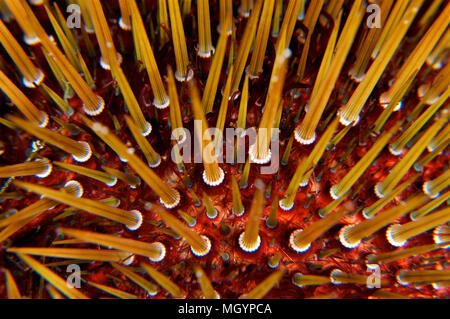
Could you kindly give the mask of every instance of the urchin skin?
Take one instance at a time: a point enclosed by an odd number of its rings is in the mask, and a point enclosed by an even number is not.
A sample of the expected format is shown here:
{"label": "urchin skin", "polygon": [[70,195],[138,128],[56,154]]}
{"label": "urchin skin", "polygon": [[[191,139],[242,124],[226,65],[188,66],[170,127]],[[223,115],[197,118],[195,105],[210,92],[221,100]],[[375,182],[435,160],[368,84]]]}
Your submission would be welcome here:
{"label": "urchin skin", "polygon": [[[95,180],[54,169],[46,176],[19,177],[24,181],[52,187],[61,186],[70,180],[79,182],[86,198],[98,200],[113,196],[120,200],[120,207],[140,215],[138,224],[128,227],[82,212],[67,213],[67,206],[59,205],[36,218],[0,245],[0,268],[11,268],[11,260],[18,263],[18,258],[5,249],[19,245],[45,247],[62,238],[56,232],[57,227],[71,227],[161,244],[161,260],[152,260],[136,255],[128,261],[131,267],[138,267],[141,262],[150,262],[153,267],[166,274],[186,292],[186,298],[201,298],[202,294],[191,264],[201,266],[222,298],[236,298],[253,288],[274,271],[268,265],[268,259],[281,251],[282,255],[279,267],[285,269],[284,278],[264,297],[271,298],[304,298],[333,293],[339,298],[367,298],[374,292],[361,284],[340,285],[338,291],[333,284],[298,287],[291,283],[295,273],[329,276],[335,268],[360,274],[369,274],[364,259],[369,253],[390,251],[395,249],[386,239],[385,229],[351,247],[346,247],[339,242],[340,230],[343,226],[356,224],[365,218],[357,211],[378,200],[373,187],[384,178],[398,159],[386,148],[360,178],[352,193],[341,205],[351,204],[357,208],[305,249],[291,249],[289,236],[295,230],[302,229],[319,220],[318,211],[333,201],[329,191],[367,151],[377,138],[367,133],[381,111],[376,99],[369,101],[358,121],[333,149],[326,151],[311,175],[310,183],[301,186],[292,206],[277,211],[277,226],[271,230],[262,221],[257,249],[242,250],[238,241],[245,228],[255,188],[255,182],[259,177],[269,189],[262,218],[266,219],[276,193],[282,201],[284,192],[295,171],[298,160],[311,152],[315,143],[294,143],[289,158],[289,163],[273,175],[259,175],[259,163],[252,163],[247,188],[240,189],[245,212],[241,217],[232,212],[231,174],[241,179],[244,164],[220,163],[221,175],[220,182],[205,183],[202,163],[185,163],[182,171],[171,160],[169,107],[153,104],[153,94],[149,88],[147,75],[135,61],[131,32],[118,28],[120,10],[116,1],[101,2],[111,15],[107,17],[115,41],[122,44],[122,66],[144,114],[152,128],[146,138],[161,156],[161,164],[152,169],[164,182],[177,190],[180,196],[174,204],[163,203],[176,216],[177,208],[196,218],[196,224],[189,228],[208,239],[207,252],[196,252],[181,238],[164,224],[148,203],[159,203],[159,197],[143,182],[134,189],[122,181],[108,187]],[[63,114],[47,96],[22,84],[21,89],[51,117],[46,127],[90,146],[87,157],[75,158],[46,144],[35,154],[53,161],[65,161],[96,169],[104,165],[134,174],[133,170],[97,137],[93,129],[84,125],[79,114],[84,114],[82,102],[76,95],[67,101],[75,113],[69,117]],[[96,94],[104,100],[100,113],[89,114],[116,134],[129,147],[135,149],[138,156],[144,158],[126,125],[124,117],[129,112],[120,95],[115,93],[110,72],[100,67],[98,47],[94,57],[90,57],[80,32],[73,30],[89,70],[95,73]],[[283,111],[280,122],[280,157],[284,152],[297,124],[293,120],[298,112],[308,101],[326,44],[318,35],[326,36],[330,31],[326,24],[318,24],[314,36],[317,40],[304,79],[298,84],[295,78],[296,63],[290,66],[283,94]],[[184,126],[193,134],[193,121],[189,114],[190,102],[187,82],[194,80],[202,91],[207,78],[210,57],[202,56],[194,61],[197,36],[191,22],[196,19],[195,6],[184,22],[192,65],[187,78],[177,79]],[[442,255],[442,249],[381,266],[382,271],[391,282],[389,290],[411,297],[442,298],[446,292],[425,284],[419,292],[397,284],[394,270],[426,266],[429,260]],[[277,38],[269,38],[272,47],[267,50],[262,74],[251,82],[247,113],[247,127],[258,127],[275,57],[274,49]],[[0,156],[2,166],[26,161],[35,138],[25,132],[1,126],[4,151]],[[107,276],[122,276],[106,261],[80,265],[88,280],[117,288],[142,298],[152,298],[135,284],[124,285]],[[424,167],[418,180],[395,199],[400,201],[422,190],[422,183],[440,175],[449,164],[449,156],[444,152]],[[39,196],[10,186],[1,193],[17,192],[22,200],[2,197],[0,204],[1,219],[37,201]],[[415,89],[437,74],[422,69],[418,76],[424,75],[423,80],[414,82],[411,92],[402,102],[403,107],[390,118],[383,130],[387,130],[408,114],[417,104]],[[346,75],[352,65],[350,56],[328,105],[341,106],[352,91]],[[156,39],[152,44],[161,74],[166,75],[165,66],[170,64],[175,69],[172,43],[160,46]],[[48,66],[38,47],[33,45],[30,50],[46,76],[44,82],[63,95]],[[39,293],[38,284],[24,285],[27,272],[15,270],[14,276],[23,295],[36,299]],[[230,100],[225,126],[236,127],[241,92],[236,92]],[[213,220],[207,217],[204,207],[195,204],[204,190],[210,197],[218,214]],[[222,97],[218,91],[212,114],[207,114],[208,126],[214,127]],[[432,242],[432,230],[406,243],[408,247]],[[240,39],[247,18],[235,15],[237,46],[245,39]],[[84,285],[81,290],[91,298],[110,297],[106,293]],[[381,96],[390,79],[388,75],[374,90],[373,96]],[[302,44],[295,38],[290,44],[294,56],[301,54]],[[326,110],[318,127],[326,127],[328,119],[338,107]],[[80,129],[77,134],[55,121],[53,116]],[[160,287],[156,296],[163,299],[172,297]],[[5,282],[0,280],[0,298],[6,298]],[[63,267],[54,267],[55,271],[64,278],[68,277]],[[395,74],[398,63],[393,62],[386,74]],[[227,70],[223,68],[219,88],[225,84]],[[395,59],[400,59],[409,52],[402,48]],[[147,14],[155,15],[157,8],[150,6]],[[299,87],[297,94],[292,96],[289,91]],[[415,172],[411,169],[404,178],[410,178]],[[316,142],[324,131],[318,128]],[[212,17],[212,26],[217,24],[217,17]],[[219,35],[212,27],[216,41]],[[408,221],[403,216],[398,223]],[[62,260],[49,258],[46,262]],[[7,180],[2,178],[2,188]],[[186,183],[187,175],[192,184]],[[95,45],[95,36],[90,39]]]}

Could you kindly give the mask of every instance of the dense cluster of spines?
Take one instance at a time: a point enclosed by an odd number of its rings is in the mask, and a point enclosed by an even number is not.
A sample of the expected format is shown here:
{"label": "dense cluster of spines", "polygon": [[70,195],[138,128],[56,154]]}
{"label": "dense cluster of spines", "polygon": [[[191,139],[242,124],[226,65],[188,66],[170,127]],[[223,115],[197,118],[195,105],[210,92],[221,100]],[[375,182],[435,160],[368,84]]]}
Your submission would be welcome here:
{"label": "dense cluster of spines", "polygon": [[[0,88],[8,100],[23,116],[17,115],[14,109],[1,112],[3,128],[1,177],[5,181],[1,188],[0,265],[5,274],[2,294],[10,298],[43,297],[42,289],[26,291],[18,283],[28,267],[46,280],[48,297],[84,298],[107,295],[125,299],[156,296],[220,298],[305,297],[367,297],[390,298],[444,295],[450,279],[446,254],[449,240],[448,107],[446,103],[449,95],[448,31],[450,5],[438,0],[374,1],[381,7],[380,28],[369,28],[364,1],[258,0],[195,1],[160,0],[154,3],[131,0],[72,0],[82,11],[81,29],[70,29],[60,8],[67,3],[0,0],[0,39],[5,55],[0,61]],[[207,128],[215,124],[222,132],[228,125],[242,130],[255,126],[257,138],[249,145],[245,163],[221,163],[214,148],[226,140],[219,134],[211,136]],[[187,137],[179,132],[185,127],[197,135],[202,164],[185,163],[178,151]],[[88,263],[82,289],[67,288],[62,265]],[[369,272],[376,263],[383,267],[380,290],[368,289]],[[274,159],[282,165],[274,175],[261,175],[258,168]],[[271,143],[276,129],[280,129],[280,154],[272,154]],[[386,265],[419,255],[425,256],[419,264],[417,258],[388,269]],[[67,263],[49,262],[44,258],[65,258]],[[238,143],[233,142],[233,160],[237,160]],[[219,289],[224,281],[230,281],[230,288]],[[445,256],[431,263],[437,252]],[[200,128],[193,126],[193,120],[203,123]],[[42,233],[32,235],[35,227]]]}

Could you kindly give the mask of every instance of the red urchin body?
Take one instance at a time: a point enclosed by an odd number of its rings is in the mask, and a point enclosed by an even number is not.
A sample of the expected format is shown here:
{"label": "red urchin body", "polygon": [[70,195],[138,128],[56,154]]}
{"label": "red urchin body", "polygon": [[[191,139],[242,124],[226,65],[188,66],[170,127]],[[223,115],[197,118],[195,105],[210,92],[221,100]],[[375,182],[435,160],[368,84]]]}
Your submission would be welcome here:
{"label": "red urchin body", "polygon": [[[66,205],[60,204],[31,221],[1,244],[0,267],[11,270],[22,295],[33,298],[48,298],[38,275],[30,270],[15,254],[7,251],[8,247],[52,247],[54,241],[62,238],[56,233],[59,227],[78,228],[148,242],[162,242],[167,250],[164,260],[151,265],[166,275],[184,291],[186,298],[202,298],[192,265],[201,265],[221,298],[236,298],[249,291],[275,271],[268,266],[269,258],[281,253],[279,268],[285,269],[285,275],[265,298],[309,298],[323,295],[332,298],[369,298],[375,291],[362,284],[325,285],[298,287],[291,282],[295,274],[329,276],[333,269],[369,276],[365,259],[368,255],[433,243],[432,232],[426,232],[408,241],[406,247],[396,249],[387,242],[384,229],[368,237],[355,249],[345,248],[338,239],[341,226],[363,222],[361,210],[378,200],[373,191],[374,185],[386,177],[400,158],[390,154],[386,147],[352,187],[353,191],[340,206],[350,210],[348,214],[316,240],[305,253],[296,253],[289,245],[289,236],[296,229],[304,229],[321,219],[317,213],[333,201],[328,191],[366,154],[378,137],[370,132],[380,112],[378,97],[386,89],[410,50],[418,42],[414,39],[415,25],[411,28],[406,41],[387,68],[360,115],[361,119],[334,148],[325,151],[315,168],[307,186],[299,189],[291,211],[277,210],[277,227],[270,229],[265,223],[275,194],[281,198],[297,167],[297,162],[310,154],[314,146],[294,143],[287,165],[282,165],[274,175],[259,175],[259,165],[252,163],[247,188],[241,188],[241,194],[246,213],[238,218],[232,211],[231,175],[241,178],[244,164],[220,164],[225,173],[225,180],[217,187],[208,186],[202,180],[202,164],[185,163],[185,171],[180,172],[171,157],[169,109],[159,110],[151,105],[153,96],[146,73],[135,61],[132,32],[121,30],[116,23],[121,11],[115,1],[107,1],[103,5],[116,46],[123,56],[122,67],[144,114],[154,127],[147,139],[162,157],[162,164],[153,170],[163,181],[180,191],[181,201],[177,208],[196,218],[196,224],[191,230],[208,236],[212,244],[210,252],[204,257],[193,256],[189,245],[170,230],[148,204],[158,201],[158,197],[144,181],[134,190],[121,180],[111,187],[90,178],[55,168],[47,178],[21,177],[24,181],[57,188],[73,178],[82,184],[85,198],[97,200],[113,196],[120,200],[120,209],[141,211],[145,220],[138,230],[132,231],[117,223],[80,211],[69,213]],[[302,22],[298,22],[291,45],[293,56],[283,92],[283,111],[280,123],[280,158],[297,123],[293,121],[298,111],[307,104],[331,29],[327,23],[318,23],[313,33],[308,64],[301,83],[296,78],[297,63],[303,48],[300,35]],[[100,170],[102,165],[133,173],[132,169],[124,162],[83,123],[78,113],[83,113],[78,97],[68,100],[75,113],[68,118],[39,89],[20,88],[35,104],[47,113],[79,128],[81,132],[74,134],[53,120],[46,127],[76,140],[89,142],[94,155],[82,166]],[[74,31],[82,53],[95,80],[96,92],[106,101],[105,111],[94,119],[110,128],[121,141],[135,149],[138,156],[143,157],[127,127],[124,116],[127,112],[122,96],[117,93],[110,72],[100,68],[98,64],[99,55],[91,57],[79,31]],[[389,284],[382,289],[412,298],[448,298],[448,288],[438,289],[431,284],[401,286],[395,276],[401,270],[448,269],[448,253],[445,248],[381,265],[381,275]],[[245,252],[238,246],[238,236],[244,232],[258,177],[269,187],[260,226],[261,247],[254,253]],[[117,271],[108,262],[79,262],[85,280],[116,288],[142,298],[149,298],[148,294]],[[358,40],[363,41],[367,28],[361,27],[317,129],[318,140],[337,110],[349,97],[356,86],[346,74],[354,62]],[[247,115],[247,127],[259,126],[275,54],[276,38],[269,38],[263,74],[251,82]],[[2,166],[25,162],[29,156],[35,137],[23,131],[2,127],[4,152],[1,156]],[[195,53],[196,42],[195,13],[194,8],[184,18],[186,40],[197,85],[203,91],[211,61],[198,58]],[[419,178],[388,205],[393,206],[421,190],[423,182],[437,177],[448,168],[449,161],[448,152],[444,151],[424,167]],[[415,93],[419,86],[433,79],[437,71],[424,66],[403,102],[403,109],[391,115],[383,130],[387,130],[408,116],[420,100]],[[18,211],[38,200],[39,196],[5,184],[2,193],[17,192],[21,197],[3,199],[0,206],[5,218],[14,210]],[[175,67],[171,42],[159,47],[157,33],[153,48],[161,73],[165,74],[166,64]],[[193,132],[188,84],[181,82],[178,86],[184,127]],[[73,159],[62,151],[43,143],[35,155],[54,161],[74,163]],[[34,62],[45,71],[47,85],[58,91],[58,85],[38,46],[29,50],[34,56]],[[188,188],[200,197],[203,191],[207,193],[218,212],[217,218],[208,219],[204,206],[197,207]],[[236,127],[240,95],[236,93],[229,100],[226,127]],[[248,20],[235,14],[235,42],[228,44],[229,50],[246,40],[240,38]],[[147,2],[145,21],[156,24],[157,2]],[[106,297],[106,293],[88,285],[82,285],[80,291],[92,298]],[[216,122],[221,95],[217,94],[214,111],[206,116],[210,127]],[[32,7],[42,24],[51,29],[43,7]],[[139,262],[148,262],[147,258],[136,255],[130,268],[144,276]],[[49,266],[62,277],[67,278],[66,263]],[[220,77],[219,88],[225,85],[228,53]],[[20,30],[12,20],[8,26],[18,38],[22,35]],[[3,279],[0,283],[0,297],[7,298],[6,285]],[[2,65],[12,79],[16,73],[10,65]],[[69,246],[95,249],[96,245],[84,243]],[[212,26],[217,24],[219,14],[211,10]],[[166,298],[171,296],[161,288],[155,298]],[[48,265],[62,259],[45,258],[40,261]],[[401,181],[406,180],[416,173],[412,167]],[[345,2],[343,13],[347,14],[352,4]],[[404,223],[410,220],[403,216],[398,222]],[[1,112],[3,116],[11,112],[9,108]],[[95,44],[95,35],[89,35],[90,40]],[[294,89],[300,93],[295,96],[291,94]],[[184,183],[188,175],[191,183]],[[214,38],[219,38],[213,27]],[[401,135],[400,130],[393,139]]]}

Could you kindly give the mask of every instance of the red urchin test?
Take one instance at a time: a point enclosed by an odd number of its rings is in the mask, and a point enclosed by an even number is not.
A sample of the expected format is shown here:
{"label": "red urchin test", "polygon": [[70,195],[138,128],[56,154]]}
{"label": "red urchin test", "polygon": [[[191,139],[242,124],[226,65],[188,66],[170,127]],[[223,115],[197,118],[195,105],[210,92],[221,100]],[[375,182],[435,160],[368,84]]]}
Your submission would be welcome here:
{"label": "red urchin test", "polygon": [[450,5],[443,1],[251,0],[154,0],[57,0],[46,1],[0,0],[0,97],[3,105],[0,116],[0,298],[21,298],[222,299],[448,298],[450,275],[448,248],[450,240],[449,180],[449,41]]}

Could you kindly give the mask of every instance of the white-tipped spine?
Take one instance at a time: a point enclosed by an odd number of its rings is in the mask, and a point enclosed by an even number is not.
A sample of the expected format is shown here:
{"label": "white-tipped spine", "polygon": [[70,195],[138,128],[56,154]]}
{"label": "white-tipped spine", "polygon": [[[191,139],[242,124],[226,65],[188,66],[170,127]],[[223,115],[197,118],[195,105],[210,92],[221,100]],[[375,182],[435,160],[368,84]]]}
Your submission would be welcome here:
{"label": "white-tipped spine", "polygon": [[202,257],[206,255],[210,252],[212,246],[211,243],[210,239],[206,236],[204,235],[199,236],[205,241],[206,245],[205,249],[204,249],[201,251],[195,250],[191,245],[191,250],[194,255],[198,257]]}
{"label": "white-tipped spine", "polygon": [[296,236],[297,236],[304,230],[300,229],[294,230],[291,234],[289,239],[290,247],[298,253],[302,253],[306,251],[310,248],[311,244],[312,243],[308,243],[304,245],[300,246],[299,245],[295,243]]}
{"label": "white-tipped spine", "polygon": [[142,224],[143,220],[143,217],[141,212],[137,210],[131,210],[130,212],[134,214],[136,216],[137,220],[135,224],[131,225],[127,225],[127,227],[129,230],[134,231],[140,228]]}
{"label": "white-tipped spine", "polygon": [[339,239],[342,245],[346,247],[347,248],[351,249],[355,248],[359,245],[361,241],[360,240],[356,240],[350,241],[349,234],[351,230],[355,225],[348,225],[341,228],[341,229],[339,233]]}
{"label": "white-tipped spine", "polygon": [[72,154],[72,157],[75,161],[80,162],[86,162],[91,157],[92,153],[91,149],[88,143],[84,141],[78,141],[79,144],[83,145],[83,147],[85,150],[85,154],[79,155]]}
{"label": "white-tipped spine", "polygon": [[261,243],[261,239],[259,235],[258,236],[256,241],[250,245],[244,241],[245,232],[242,232],[240,236],[239,237],[239,246],[240,246],[242,250],[249,253],[254,252],[259,248]]}
{"label": "white-tipped spine", "polygon": [[164,205],[167,209],[171,209],[175,207],[179,204],[181,198],[180,194],[176,189],[175,192],[175,199],[172,203],[166,202],[161,198],[160,199],[160,203]]}
{"label": "white-tipped spine", "polygon": [[219,177],[215,180],[210,179],[207,175],[205,170],[203,173],[203,180],[207,185],[212,186],[216,186],[220,185],[223,181],[225,176],[224,172],[222,168],[218,167],[219,171]]}
{"label": "white-tipped spine", "polygon": [[397,224],[392,224],[394,225],[390,225],[386,231],[386,237],[389,243],[394,246],[397,247],[401,247],[405,245],[407,241],[407,239],[401,239],[396,236],[396,234],[401,227],[401,225]]}
{"label": "white-tipped spine", "polygon": [[160,250],[160,254],[157,256],[153,258],[148,257],[149,260],[153,262],[159,262],[163,260],[165,258],[166,254],[166,249],[164,245],[160,242],[155,242],[151,244],[151,245],[159,249]]}

